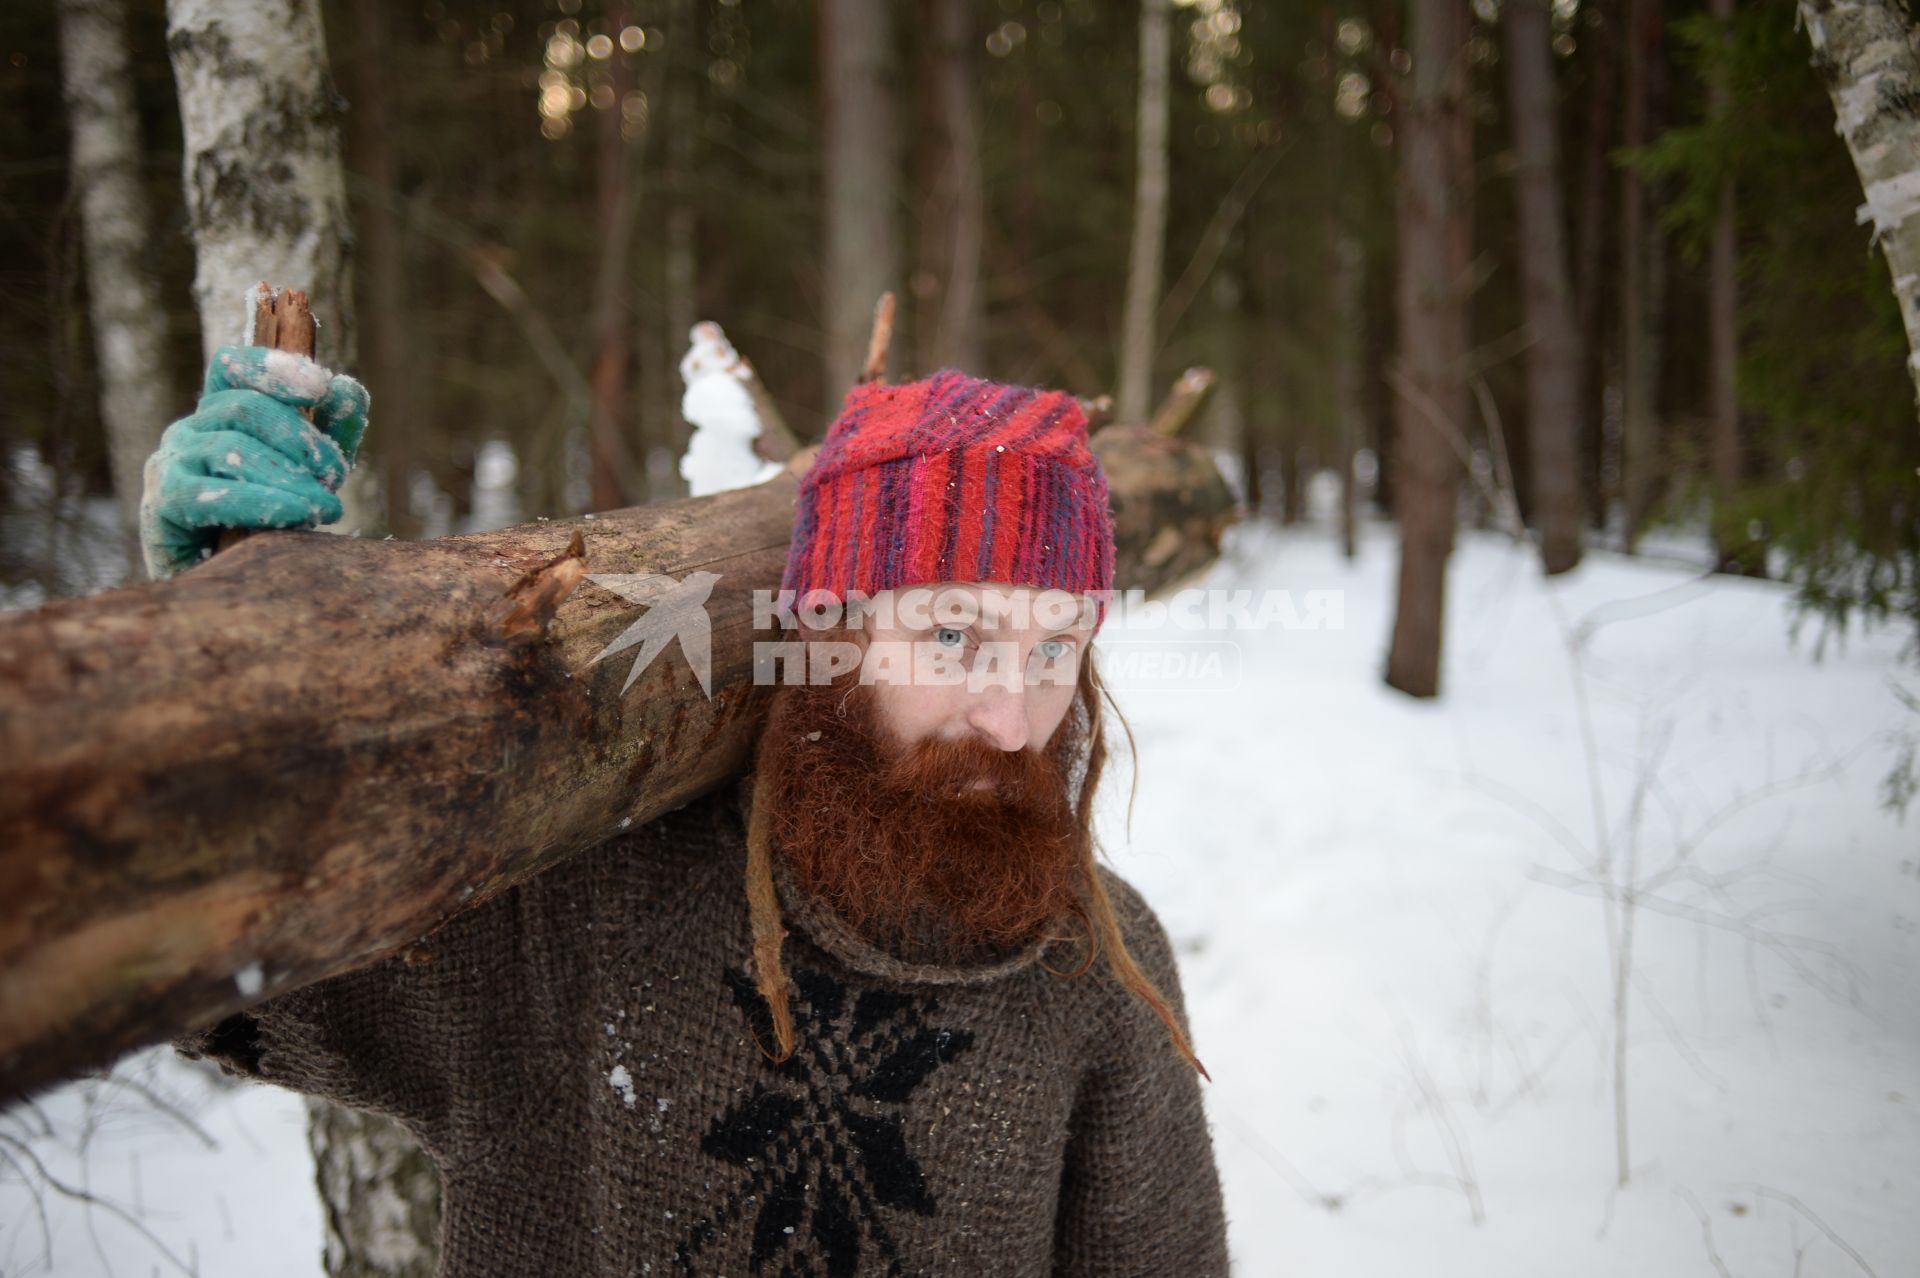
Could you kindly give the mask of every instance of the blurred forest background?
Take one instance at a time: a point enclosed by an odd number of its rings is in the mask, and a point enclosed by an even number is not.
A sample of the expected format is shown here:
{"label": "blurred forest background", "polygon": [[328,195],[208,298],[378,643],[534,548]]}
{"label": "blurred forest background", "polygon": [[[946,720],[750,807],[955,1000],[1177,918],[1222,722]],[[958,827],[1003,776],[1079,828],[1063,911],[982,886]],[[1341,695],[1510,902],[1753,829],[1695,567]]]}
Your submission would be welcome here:
{"label": "blurred forest background", "polygon": [[[1415,519],[1439,557],[1454,519],[1533,526],[1551,572],[1572,566],[1583,543],[1633,549],[1649,533],[1678,527],[1721,569],[1790,577],[1829,622],[1858,611],[1920,620],[1920,446],[1901,324],[1883,261],[1854,217],[1861,191],[1790,1],[1478,3],[1016,0],[411,0],[320,3],[351,206],[352,316],[321,295],[322,353],[368,381],[376,406],[358,492],[362,535],[411,536],[680,496],[679,358],[696,319],[721,321],[801,436],[816,438],[851,377],[878,292],[900,292],[895,377],[947,366],[1118,398],[1121,416],[1141,417],[1183,368],[1205,364],[1219,379],[1196,433],[1218,448],[1256,514],[1293,524],[1316,471],[1351,478],[1352,510]],[[0,9],[0,583],[17,606],[134,576],[124,524],[114,523],[113,430],[146,431],[136,454],[189,407],[203,361],[178,95],[162,0],[37,0]],[[118,279],[90,272],[71,137],[76,85],[62,83],[61,26],[105,12],[123,35],[145,215]],[[147,380],[164,412],[110,430],[89,296],[127,290],[129,272],[149,275],[160,361]],[[1437,268],[1463,320],[1445,337],[1412,331],[1394,293],[1402,262]],[[1423,13],[1429,49],[1455,49],[1458,76],[1421,89],[1412,71]],[[1559,281],[1563,325],[1528,311]],[[1421,92],[1440,108],[1439,134],[1420,134]],[[1442,138],[1445,163],[1421,167],[1419,137]],[[1389,679],[1414,692],[1433,680],[1404,668]],[[1400,447],[1421,415],[1445,427]]]}

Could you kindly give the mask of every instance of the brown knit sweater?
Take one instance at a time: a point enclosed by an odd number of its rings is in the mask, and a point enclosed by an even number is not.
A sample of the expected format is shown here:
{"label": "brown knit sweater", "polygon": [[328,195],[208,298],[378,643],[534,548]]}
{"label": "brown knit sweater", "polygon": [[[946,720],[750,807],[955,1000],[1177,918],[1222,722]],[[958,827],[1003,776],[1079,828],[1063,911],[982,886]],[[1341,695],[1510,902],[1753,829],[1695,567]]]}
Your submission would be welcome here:
{"label": "brown knit sweater", "polygon": [[[454,919],[425,942],[432,961],[410,964],[397,957],[272,999],[174,1044],[234,1071],[398,1118],[417,1135],[444,1172],[442,1275],[1042,1275],[1222,1275],[1227,1269],[1222,1200],[1197,1080],[1150,1009],[1118,985],[1102,962],[1077,978],[1049,973],[1079,966],[1070,946],[1041,944],[974,965],[908,963],[874,949],[780,878],[797,1043],[792,1059],[775,1067],[755,1043],[773,1041],[769,1016],[749,974],[750,937],[744,887],[746,786],[732,785],[593,849]],[[1103,870],[1132,951],[1186,1021],[1172,954],[1161,924],[1128,884]]]}

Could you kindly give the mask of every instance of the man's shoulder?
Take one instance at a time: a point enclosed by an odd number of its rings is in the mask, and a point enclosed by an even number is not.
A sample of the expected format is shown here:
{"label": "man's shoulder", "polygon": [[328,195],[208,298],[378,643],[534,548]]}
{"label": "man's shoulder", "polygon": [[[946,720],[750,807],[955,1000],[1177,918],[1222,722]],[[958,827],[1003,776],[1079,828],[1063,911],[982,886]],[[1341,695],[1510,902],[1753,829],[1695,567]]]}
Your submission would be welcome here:
{"label": "man's shoulder", "polygon": [[[1137,888],[1117,871],[1106,865],[1096,863],[1095,870],[1122,933],[1130,948],[1145,947],[1170,954],[1171,944],[1163,923],[1156,911]],[[1144,963],[1145,959],[1136,949],[1136,956]]]}
{"label": "man's shoulder", "polygon": [[[1095,872],[1098,884],[1126,950],[1142,972],[1154,985],[1164,988],[1178,983],[1174,948],[1168,932],[1155,909],[1132,883],[1108,865],[1096,863]],[[1099,951],[1089,973],[1095,980],[1067,982],[1076,989],[1074,996],[1131,1004],[1136,997],[1119,985],[1106,950],[1109,941],[1100,926],[1098,905],[1089,921],[1099,935]],[[1085,955],[1085,941],[1076,928],[1073,939],[1059,941],[1049,948],[1045,962],[1050,969],[1071,971],[1079,968]]]}

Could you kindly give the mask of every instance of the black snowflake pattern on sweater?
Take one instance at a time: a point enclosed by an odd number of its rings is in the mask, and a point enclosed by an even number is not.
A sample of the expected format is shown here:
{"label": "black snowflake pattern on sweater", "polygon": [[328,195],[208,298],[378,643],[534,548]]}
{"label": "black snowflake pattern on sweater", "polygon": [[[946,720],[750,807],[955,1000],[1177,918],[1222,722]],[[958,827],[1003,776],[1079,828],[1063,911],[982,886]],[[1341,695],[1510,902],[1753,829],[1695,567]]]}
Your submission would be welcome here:
{"label": "black snowflake pattern on sweater", "polygon": [[[691,1228],[675,1257],[689,1275],[703,1247],[752,1216],[752,1272],[787,1278],[840,1278],[858,1273],[869,1243],[889,1276],[902,1272],[896,1246],[882,1209],[932,1216],[938,1208],[920,1164],[905,1141],[905,1119],[912,1096],[934,1071],[973,1046],[974,1034],[933,1024],[939,1000],[874,988],[851,995],[843,983],[822,972],[798,968],[791,973],[795,1052],[784,1064],[766,1063],[772,1077],[714,1119],[702,1141],[702,1150],[746,1172],[720,1208]],[[728,967],[725,978],[758,1043],[774,1043],[769,1008],[747,974]]]}

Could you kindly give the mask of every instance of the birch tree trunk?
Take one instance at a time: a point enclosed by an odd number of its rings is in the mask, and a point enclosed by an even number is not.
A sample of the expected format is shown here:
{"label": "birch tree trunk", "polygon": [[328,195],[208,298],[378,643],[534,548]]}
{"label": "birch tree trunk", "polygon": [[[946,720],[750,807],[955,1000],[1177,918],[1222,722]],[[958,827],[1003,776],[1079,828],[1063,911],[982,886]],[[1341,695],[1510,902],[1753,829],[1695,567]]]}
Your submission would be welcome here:
{"label": "birch tree trunk", "polygon": [[152,218],[141,171],[142,149],[126,41],[124,0],[60,0],[59,15],[63,86],[70,136],[71,180],[79,195],[91,324],[101,389],[100,409],[108,440],[113,485],[131,547],[136,544],[144,465],[167,424],[187,407],[170,378],[164,354],[165,324],[149,253]]}
{"label": "birch tree trunk", "polygon": [[[169,43],[183,119],[185,195],[196,249],[195,291],[205,352],[242,338],[243,299],[259,280],[307,288],[332,320],[321,329],[319,358],[336,369],[357,363],[348,218],[339,121],[344,104],[329,75],[319,6],[296,0],[168,0]],[[394,1179],[392,1168],[432,1166],[405,1131],[385,1119],[344,1115],[316,1105],[308,1129],[327,1226],[325,1257],[332,1277],[430,1274],[437,1254],[432,1227],[438,1216],[438,1179],[430,1174]],[[369,526],[378,485],[371,466],[361,465],[341,492],[348,510],[334,530],[352,532]],[[425,1231],[397,1240],[394,1229],[408,1221],[425,1221]]]}
{"label": "birch tree trunk", "polygon": [[827,338],[826,385],[828,416],[838,409],[839,395],[856,381],[863,365],[876,302],[884,291],[898,291],[901,255],[896,213],[897,147],[892,11],[888,0],[825,0],[820,9],[820,64],[824,135],[824,194],[825,242],[823,291]]}
{"label": "birch tree trunk", "polygon": [[1507,0],[1502,11],[1509,90],[1509,112],[1516,156],[1515,175],[1525,318],[1532,340],[1526,354],[1527,417],[1532,505],[1545,573],[1552,575],[1573,569],[1580,561],[1582,520],[1577,429],[1579,418],[1579,357],[1567,276],[1558,140],[1558,113],[1553,74],[1548,0]]}
{"label": "birch tree trunk", "polygon": [[[358,362],[348,247],[352,238],[341,165],[340,116],[345,106],[329,75],[319,6],[300,0],[167,0],[168,42],[182,116],[184,193],[196,254],[194,293],[201,324],[204,356],[243,337],[246,292],[261,280],[305,288],[325,309],[319,343],[320,360],[336,368],[352,368]],[[369,525],[377,483],[371,466],[361,465],[340,493],[347,513],[331,530],[356,533]]]}
{"label": "birch tree trunk", "polygon": [[432,1278],[438,1264],[441,1182],[437,1166],[402,1127],[384,1117],[307,1097],[310,1143],[316,1159],[316,1181],[325,1211],[324,1265],[329,1278]]}
{"label": "birch tree trunk", "polygon": [[1465,289],[1469,265],[1471,160],[1465,44],[1470,19],[1465,0],[1415,0],[1411,12],[1412,86],[1405,99],[1397,196],[1399,259],[1396,299],[1401,341],[1395,369],[1396,500],[1401,536],[1396,612],[1385,682],[1417,698],[1439,693],[1447,564],[1454,538],[1458,456],[1471,406],[1465,371],[1468,332]]}
{"label": "birch tree trunk", "polygon": [[1920,210],[1920,118],[1911,107],[1920,91],[1920,53],[1916,53],[1916,30],[1903,5],[1890,0],[1801,0],[1797,10],[1811,42],[1814,66],[1827,85],[1836,112],[1837,130],[1849,149],[1865,195],[1859,220],[1873,222],[1873,238],[1886,257],[1909,343],[1909,373],[1920,386],[1920,219],[1913,215]]}
{"label": "birch tree trunk", "polygon": [[1136,139],[1136,187],[1118,374],[1117,421],[1144,422],[1152,409],[1153,359],[1157,344],[1155,317],[1160,299],[1165,233],[1168,211],[1168,166],[1170,19],[1168,0],[1141,0],[1140,58]]}

